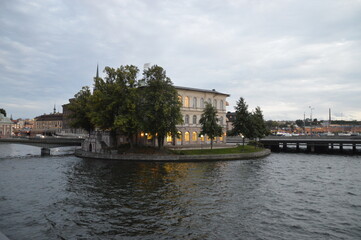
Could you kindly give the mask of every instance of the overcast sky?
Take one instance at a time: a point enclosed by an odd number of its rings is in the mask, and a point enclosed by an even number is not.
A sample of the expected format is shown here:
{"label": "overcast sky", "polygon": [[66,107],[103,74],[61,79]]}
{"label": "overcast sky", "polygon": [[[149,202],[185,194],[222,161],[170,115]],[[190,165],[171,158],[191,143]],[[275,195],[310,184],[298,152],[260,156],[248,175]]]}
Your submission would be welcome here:
{"label": "overcast sky", "polygon": [[105,66],[116,67],[132,63],[142,69],[145,63],[157,64],[163,67],[175,85],[197,88],[213,89],[230,94],[228,111],[233,111],[237,100],[243,96],[251,110],[260,105],[266,120],[288,120],[303,119],[303,115],[310,116],[310,105],[313,109],[313,118],[328,119],[328,109],[332,108],[332,119],[361,119],[361,0],[353,0],[202,0],[169,1],[151,0],[68,0],[0,0],[0,106],[15,118],[31,118],[52,111],[54,104],[59,109],[84,86],[92,86],[98,62],[101,75]]}

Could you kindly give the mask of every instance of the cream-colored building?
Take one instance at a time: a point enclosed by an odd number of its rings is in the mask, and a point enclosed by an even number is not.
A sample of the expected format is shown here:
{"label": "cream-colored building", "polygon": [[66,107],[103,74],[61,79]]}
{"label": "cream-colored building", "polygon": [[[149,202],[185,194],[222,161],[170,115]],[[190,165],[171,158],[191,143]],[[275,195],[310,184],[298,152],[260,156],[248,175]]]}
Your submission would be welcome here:
{"label": "cream-colored building", "polygon": [[9,119],[11,118],[5,117],[1,112],[0,114],[0,138],[5,137],[11,137],[14,123]]}
{"label": "cream-colored building", "polygon": [[[226,143],[226,107],[227,103],[226,98],[231,95],[219,92],[214,89],[212,90],[200,89],[185,87],[175,86],[178,92],[179,98],[182,103],[181,112],[183,116],[183,124],[177,126],[180,136],[175,142],[176,145],[183,145],[192,144],[197,145],[206,143],[210,143],[210,139],[206,136],[199,136],[201,129],[201,125],[199,121],[204,110],[206,102],[210,103],[217,109],[219,122],[218,123],[222,126],[223,136],[219,137],[215,139],[214,143]],[[171,136],[168,136],[166,140],[167,141],[167,145],[171,145],[173,142]]]}

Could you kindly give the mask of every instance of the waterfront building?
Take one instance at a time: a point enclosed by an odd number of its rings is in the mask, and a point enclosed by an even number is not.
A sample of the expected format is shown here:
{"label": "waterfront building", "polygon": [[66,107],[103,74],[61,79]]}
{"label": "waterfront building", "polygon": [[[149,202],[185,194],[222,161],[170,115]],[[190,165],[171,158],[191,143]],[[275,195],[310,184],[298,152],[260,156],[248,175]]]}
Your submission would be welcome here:
{"label": "waterfront building", "polygon": [[[182,104],[181,109],[181,113],[183,117],[183,124],[177,125],[179,137],[175,139],[169,134],[165,139],[164,145],[183,146],[201,146],[204,144],[210,144],[211,139],[204,135],[199,136],[201,129],[201,125],[199,121],[203,112],[207,102],[213,105],[217,110],[217,116],[223,132],[222,136],[215,138],[213,144],[226,144],[226,106],[228,106],[227,99],[230,95],[228,94],[219,92],[214,89],[210,90],[176,86],[175,87],[178,93],[179,100]],[[89,134],[89,137],[84,142],[82,150],[100,152],[110,146],[112,145],[110,136],[108,132],[100,132],[96,131]],[[154,143],[152,136],[146,133],[142,133],[137,137],[140,144],[149,145]],[[118,143],[125,143],[127,139],[123,136],[118,136]]]}
{"label": "waterfront building", "polygon": [[59,132],[62,128],[63,122],[63,114],[61,113],[56,113],[54,110],[54,113],[50,114],[44,114],[40,116],[37,116],[34,120],[34,127],[32,132],[39,133],[55,133]]}
{"label": "waterfront building", "polygon": [[0,115],[0,138],[9,137],[11,137],[12,136],[13,126],[14,125],[11,119],[7,117],[5,117],[1,112]]}
{"label": "waterfront building", "polygon": [[223,134],[221,137],[217,137],[214,141],[215,144],[221,144],[226,142],[226,109],[227,103],[226,99],[231,95],[219,92],[214,89],[210,90],[193,88],[177,86],[174,86],[178,92],[179,99],[182,103],[181,112],[183,116],[183,124],[177,126],[179,133],[180,137],[174,141],[171,136],[167,136],[166,141],[166,145],[173,145],[171,144],[180,145],[197,145],[201,144],[210,143],[210,139],[206,136],[199,136],[201,129],[201,125],[199,121],[204,110],[207,101],[209,103],[217,109],[217,116],[219,120],[218,124],[222,127]]}

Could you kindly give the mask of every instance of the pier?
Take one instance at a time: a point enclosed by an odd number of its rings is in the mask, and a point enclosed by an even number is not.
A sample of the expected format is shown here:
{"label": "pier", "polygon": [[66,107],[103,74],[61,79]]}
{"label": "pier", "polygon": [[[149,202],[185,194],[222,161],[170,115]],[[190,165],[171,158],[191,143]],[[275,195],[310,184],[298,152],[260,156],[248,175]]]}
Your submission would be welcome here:
{"label": "pier", "polygon": [[302,151],[314,153],[334,153],[336,152],[343,153],[347,152],[355,154],[361,154],[361,138],[357,137],[321,137],[302,136],[298,137],[267,137],[259,141],[266,147],[270,149],[274,152],[289,151],[293,151],[300,152]]}
{"label": "pier", "polygon": [[64,147],[67,146],[81,146],[81,144],[84,139],[80,138],[64,138],[52,137],[48,137],[46,138],[2,138],[0,139],[0,143],[8,143],[21,144],[34,146],[42,148],[41,149],[41,156],[46,156],[50,155],[50,148]]}

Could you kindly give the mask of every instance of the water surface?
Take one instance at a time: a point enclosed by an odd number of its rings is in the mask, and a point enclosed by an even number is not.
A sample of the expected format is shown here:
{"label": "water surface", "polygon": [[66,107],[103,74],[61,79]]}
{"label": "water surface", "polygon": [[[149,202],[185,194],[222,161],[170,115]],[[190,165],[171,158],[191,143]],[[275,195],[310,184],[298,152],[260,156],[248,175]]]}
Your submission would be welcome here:
{"label": "water surface", "polygon": [[40,149],[11,144],[0,144],[0,230],[11,239],[361,239],[361,158],[357,156],[324,155],[273,153],[268,157],[257,160],[190,163],[147,163],[125,162],[84,159],[61,155],[65,150],[59,149],[55,152],[58,156],[40,157]]}

